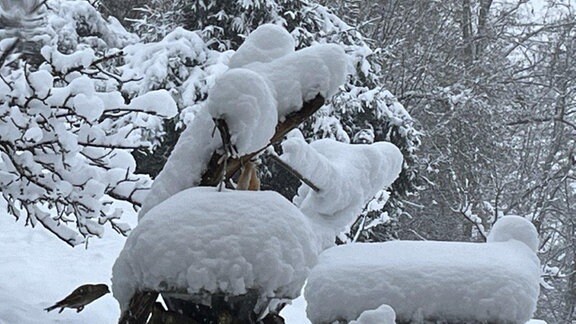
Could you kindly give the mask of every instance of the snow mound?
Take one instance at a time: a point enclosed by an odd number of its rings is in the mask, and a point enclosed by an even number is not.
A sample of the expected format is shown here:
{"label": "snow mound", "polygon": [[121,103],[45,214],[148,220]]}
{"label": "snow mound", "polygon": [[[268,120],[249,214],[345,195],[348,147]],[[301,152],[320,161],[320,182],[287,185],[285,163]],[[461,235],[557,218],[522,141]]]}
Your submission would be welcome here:
{"label": "snow mound", "polygon": [[213,118],[225,119],[231,135],[231,141],[234,145],[237,152],[240,156],[254,152],[266,146],[274,134],[278,120],[277,118],[276,101],[272,92],[263,77],[250,70],[240,68],[230,70],[221,76],[209,92],[207,106],[209,112]]}
{"label": "snow mound", "polygon": [[270,298],[294,298],[298,296],[311,267],[315,264],[319,252],[313,230],[305,217],[294,205],[277,193],[269,191],[227,191],[219,192],[210,187],[194,187],[180,192],[150,210],[130,235],[113,268],[113,293],[123,311],[127,308],[130,298],[136,290],[141,289],[184,291],[190,294],[222,292],[231,295],[243,295],[250,289],[257,289],[260,294],[260,305],[265,307]]}
{"label": "snow mound", "polygon": [[382,305],[376,309],[364,311],[357,320],[352,321],[348,324],[396,324],[396,315],[393,309],[388,305]]}
{"label": "snow mound", "polygon": [[244,67],[250,69],[264,76],[270,83],[276,94],[278,115],[280,120],[289,113],[299,110],[305,102],[315,98],[319,94],[327,99],[334,95],[345,81],[347,72],[346,70],[347,58],[345,53],[341,46],[334,44],[317,44],[300,50],[266,63],[253,63]]}
{"label": "snow mound", "polygon": [[510,240],[505,242],[475,243],[421,241],[396,241],[381,243],[362,243],[339,246],[327,250],[320,255],[318,263],[309,276],[305,290],[308,316],[313,323],[330,323],[336,320],[354,320],[363,312],[387,304],[393,308],[399,321],[419,321],[433,319],[460,322],[473,321],[523,323],[530,319],[535,310],[539,292],[540,269],[539,260],[534,252],[522,242]]}
{"label": "snow mound", "polygon": [[295,51],[295,43],[293,38],[283,27],[272,24],[265,24],[260,26],[250,34],[244,42],[230,59],[229,64],[229,68],[236,68],[244,66],[250,63],[259,62],[268,62]]}
{"label": "snow mound", "polygon": [[332,244],[334,236],[346,226],[353,222],[366,202],[382,189],[391,185],[401,172],[403,157],[399,149],[393,144],[386,142],[379,142],[371,144],[347,144],[328,139],[318,140],[308,145],[302,137],[290,137],[283,144],[284,153],[280,158],[321,189],[317,193],[305,184],[300,187],[294,201],[301,211],[327,231],[326,236],[326,244]]}
{"label": "snow mound", "polygon": [[539,249],[539,238],[538,233],[535,227],[531,222],[524,218],[519,216],[505,216],[497,221],[487,237],[487,242],[505,242],[511,240],[516,240],[522,242],[535,252]]}

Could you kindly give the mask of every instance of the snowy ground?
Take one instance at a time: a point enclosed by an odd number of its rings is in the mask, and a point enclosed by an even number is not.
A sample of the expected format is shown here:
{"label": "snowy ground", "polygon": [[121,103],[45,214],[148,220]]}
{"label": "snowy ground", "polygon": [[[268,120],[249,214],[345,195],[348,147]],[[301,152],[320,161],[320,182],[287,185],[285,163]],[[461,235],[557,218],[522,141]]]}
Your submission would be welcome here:
{"label": "snowy ground", "polygon": [[[57,311],[47,313],[43,309],[62,299],[78,286],[87,283],[110,283],[112,266],[124,243],[124,238],[108,229],[103,239],[91,239],[87,250],[82,247],[72,248],[42,228],[23,227],[23,219],[16,223],[13,217],[6,215],[4,205],[0,203],[0,279],[0,324],[74,323],[95,324],[116,323],[119,316],[119,308],[115,299],[109,294],[89,305],[80,313],[67,309],[59,315]],[[289,324],[302,324],[309,323],[304,314],[305,305],[303,299],[299,299],[284,314]],[[132,225],[136,224],[136,214],[126,212],[126,221]]]}

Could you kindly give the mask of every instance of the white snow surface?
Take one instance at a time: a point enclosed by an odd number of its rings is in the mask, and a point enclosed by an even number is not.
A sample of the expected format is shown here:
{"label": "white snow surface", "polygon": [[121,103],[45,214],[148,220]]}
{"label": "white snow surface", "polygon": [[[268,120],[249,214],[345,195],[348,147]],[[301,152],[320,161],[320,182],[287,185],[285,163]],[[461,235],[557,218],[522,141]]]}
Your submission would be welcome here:
{"label": "white snow surface", "polygon": [[[47,314],[43,309],[64,297],[79,285],[86,283],[110,283],[111,269],[114,262],[125,242],[125,238],[110,231],[106,232],[103,239],[91,239],[87,250],[82,247],[71,248],[41,227],[33,229],[23,227],[24,218],[17,222],[4,212],[6,205],[0,200],[0,254],[0,278],[9,278],[9,280],[0,280],[0,324],[35,324],[39,323],[90,324],[115,323],[119,319],[120,312],[117,302],[111,295],[107,295],[90,304],[82,312],[77,313],[73,310],[66,310],[60,314],[54,311]],[[299,297],[281,311],[281,316],[285,318],[287,324],[301,324],[310,323],[305,314],[306,302],[303,297]],[[128,220],[132,225],[136,225],[136,214],[130,212],[131,206],[125,205],[123,220]],[[546,322],[538,320],[530,320],[527,324],[545,324]]]}
{"label": "white snow surface", "polygon": [[[335,320],[353,320],[363,312],[386,304],[392,307],[400,321],[431,319],[462,321],[470,320],[500,322],[523,323],[529,320],[535,310],[539,292],[540,264],[534,250],[523,242],[514,239],[501,242],[477,243],[419,241],[394,241],[382,243],[363,243],[344,245],[328,249],[320,255],[318,263],[309,276],[305,291],[308,316],[313,323],[329,323]],[[492,232],[507,228],[496,226]]]}
{"label": "white snow surface", "polygon": [[290,113],[299,110],[305,102],[315,98],[319,94],[328,99],[334,95],[345,81],[347,72],[346,67],[348,60],[342,47],[335,44],[316,44],[273,60],[267,63],[255,62],[244,67],[250,69],[264,76],[271,83],[271,88],[275,90],[276,99],[278,103],[277,108],[279,120],[281,120]]}
{"label": "white snow surface", "polygon": [[155,113],[162,116],[169,117],[174,117],[178,113],[178,109],[176,103],[173,99],[168,91],[163,89],[158,90],[150,91],[140,96],[133,99],[128,106],[128,108],[136,110],[140,110],[146,112],[150,112]]}
{"label": "white snow surface", "polygon": [[269,87],[265,79],[259,74],[246,69],[239,68],[229,70],[219,78],[213,88],[209,91],[207,107],[212,117],[225,120],[231,135],[231,142],[234,146],[238,155],[242,156],[254,152],[267,146],[275,132],[278,120],[275,100],[273,91]]}
{"label": "white snow surface", "polygon": [[294,202],[319,228],[325,230],[323,244],[327,247],[333,244],[333,238],[356,218],[367,201],[373,197],[382,189],[391,185],[401,172],[403,157],[399,149],[394,145],[387,142],[379,142],[371,144],[347,144],[328,139],[323,139],[307,144],[303,138],[298,136],[292,136],[283,143],[283,149],[282,160],[298,171],[320,189],[317,193],[305,184],[300,187]]}
{"label": "white snow surface", "polygon": [[[41,226],[34,228],[24,227],[25,219],[15,222],[13,217],[5,213],[6,207],[4,200],[0,199],[0,279],[0,324],[36,324],[40,323],[89,324],[116,323],[120,314],[117,302],[110,293],[90,304],[80,313],[66,308],[61,314],[56,311],[48,312],[43,310],[65,297],[80,285],[88,283],[104,283],[110,285],[111,268],[126,239],[109,229],[102,238],[89,240],[88,249],[81,246],[71,248]],[[136,213],[131,213],[129,204],[116,202],[113,206],[127,210],[122,219],[136,225]]]}
{"label": "white snow surface", "polygon": [[[77,287],[86,283],[104,283],[110,285],[112,267],[125,242],[125,238],[110,230],[100,239],[89,239],[88,250],[81,246],[71,248],[39,225],[35,228],[24,227],[24,219],[15,222],[13,217],[5,213],[6,203],[0,199],[0,260],[0,278],[8,278],[0,281],[0,324],[36,324],[40,323],[79,324],[99,324],[116,323],[120,315],[118,304],[111,294],[106,295],[87,306],[82,312],[78,313],[74,310],[67,309],[60,313],[54,311],[47,313],[44,309],[65,297]],[[282,314],[288,324],[306,324],[305,300],[301,297],[283,309]],[[115,202],[115,206],[124,209],[123,220],[129,222],[131,226],[136,226],[137,218],[129,204]]]}
{"label": "white snow surface", "polygon": [[520,216],[504,216],[495,223],[487,238],[487,242],[505,242],[511,240],[517,240],[524,243],[535,252],[538,252],[539,244],[538,232],[532,223],[526,219]]}
{"label": "white snow surface", "polygon": [[295,51],[295,42],[291,35],[283,27],[272,24],[265,24],[260,26],[251,33],[230,59],[229,64],[229,68],[236,68],[244,66],[250,63],[259,62],[268,62]]}
{"label": "white snow surface", "polygon": [[265,306],[270,298],[285,298],[292,299],[298,296],[311,267],[315,264],[319,251],[314,233],[306,217],[290,202],[277,193],[269,191],[219,191],[211,187],[196,187],[179,192],[150,210],[130,235],[113,268],[113,295],[120,303],[122,310],[126,308],[131,297],[136,290],[141,289],[186,291],[190,294],[209,292],[222,292],[232,295],[242,295],[252,288],[260,292],[260,305]]}
{"label": "white snow surface", "polygon": [[189,188],[200,185],[202,174],[205,170],[212,154],[216,149],[222,146],[220,135],[211,117],[206,110],[201,109],[196,115],[191,123],[182,133],[163,169],[158,175],[153,183],[139,212],[139,220],[153,207],[180,191]]}
{"label": "white snow surface", "polygon": [[388,305],[383,305],[373,310],[368,310],[363,312],[357,320],[354,320],[348,323],[350,324],[396,324],[396,315],[393,309]]}

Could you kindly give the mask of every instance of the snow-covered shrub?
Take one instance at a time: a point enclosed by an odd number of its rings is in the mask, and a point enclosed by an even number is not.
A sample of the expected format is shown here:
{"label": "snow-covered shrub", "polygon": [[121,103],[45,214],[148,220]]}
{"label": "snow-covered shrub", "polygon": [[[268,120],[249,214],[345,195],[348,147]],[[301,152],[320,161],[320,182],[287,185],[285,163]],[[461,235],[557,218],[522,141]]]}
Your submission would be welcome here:
{"label": "snow-covered shrub", "polygon": [[[169,93],[164,90],[152,91],[128,97],[120,91],[124,82],[107,65],[123,53],[111,46],[123,46],[138,38],[126,32],[113,18],[105,21],[94,8],[84,1],[48,1],[41,27],[47,32],[32,40],[43,47],[36,55],[42,59],[30,64],[26,56],[0,62],[0,190],[8,205],[8,212],[16,217],[26,215],[26,223],[35,226],[38,222],[72,246],[83,243],[83,237],[102,236],[105,223],[110,223],[115,230],[124,234],[130,229],[119,221],[122,211],[110,208],[110,197],[129,201],[139,206],[151,182],[148,176],[135,175],[136,164],[130,153],[133,149],[151,147],[148,134],[152,131],[162,132],[158,127],[162,119],[177,115],[177,107]],[[0,54],[8,54],[17,37],[0,40]]]}

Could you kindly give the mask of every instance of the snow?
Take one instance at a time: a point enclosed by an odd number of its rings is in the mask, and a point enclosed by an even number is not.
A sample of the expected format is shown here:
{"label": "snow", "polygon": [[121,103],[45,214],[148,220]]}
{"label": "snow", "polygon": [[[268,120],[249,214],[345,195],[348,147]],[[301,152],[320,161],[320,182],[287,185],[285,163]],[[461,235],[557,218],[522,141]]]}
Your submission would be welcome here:
{"label": "snow", "polygon": [[41,52],[42,56],[53,66],[55,70],[60,71],[65,74],[71,70],[77,68],[85,68],[90,66],[95,59],[95,53],[93,49],[87,48],[80,50],[70,54],[66,54],[60,53],[57,49],[47,45],[41,48]]}
{"label": "snow", "polygon": [[[255,62],[244,67],[231,69],[223,73],[216,81],[209,93],[206,105],[199,108],[191,122],[181,136],[165,166],[154,182],[140,213],[141,217],[154,206],[179,191],[198,185],[212,153],[221,146],[220,136],[211,118],[221,118],[225,120],[230,130],[232,143],[235,147],[237,155],[244,155],[261,149],[268,145],[278,122],[287,114],[301,108],[304,101],[309,100],[320,94],[327,98],[336,92],[345,79],[346,57],[342,48],[337,45],[323,45],[315,46],[282,56],[267,63]],[[271,45],[260,39],[261,34],[278,33],[278,27],[267,26],[257,33],[252,33],[257,40],[252,40],[250,35],[245,42],[254,42],[240,55],[247,55],[256,45],[264,47]],[[273,51],[267,58],[272,58],[280,52]],[[281,41],[281,45],[285,46],[285,41]]]}
{"label": "snow", "polygon": [[263,75],[270,83],[275,92],[278,104],[277,108],[279,119],[283,120],[284,116],[301,108],[304,102],[311,100],[319,94],[328,99],[335,94],[346,79],[346,70],[347,58],[341,46],[334,44],[317,44],[286,55],[266,63],[255,62],[244,67]]}
{"label": "snow", "polygon": [[368,310],[363,312],[357,320],[352,320],[349,324],[396,324],[396,315],[393,309],[388,305],[383,305],[373,310]]}
{"label": "snow", "polygon": [[276,103],[273,92],[268,86],[265,79],[256,72],[240,68],[231,70],[223,74],[209,92],[207,104],[208,110],[213,118],[225,120],[231,135],[231,142],[235,148],[237,155],[242,156],[254,152],[268,145],[275,131],[278,120],[277,116]]}
{"label": "snow", "polygon": [[295,51],[295,43],[293,38],[283,27],[272,24],[265,24],[260,26],[250,34],[244,42],[230,59],[229,64],[229,68],[235,68],[242,67],[250,63],[257,62],[268,62]]}
{"label": "snow", "polygon": [[160,90],[150,91],[140,96],[133,99],[127,107],[133,110],[138,110],[146,112],[150,112],[166,117],[174,117],[178,113],[178,109],[176,103],[173,99],[170,94],[167,90],[162,89]]}
{"label": "snow", "polygon": [[[305,291],[305,297],[308,302],[307,313],[312,322],[319,323],[355,319],[364,311],[376,308],[384,304],[390,305],[396,313],[398,320],[405,321],[439,318],[443,320],[464,321],[471,320],[497,322],[523,323],[530,319],[535,310],[539,293],[540,263],[532,247],[519,240],[512,240],[477,243],[420,241],[394,241],[382,243],[361,243],[339,246],[327,250],[320,255],[318,263],[309,276]],[[493,231],[509,233],[508,221],[515,222],[519,219],[504,219],[504,226],[496,225]],[[525,238],[534,234],[533,228],[525,227]],[[496,238],[503,233],[495,233]]]}
{"label": "snow", "polygon": [[219,191],[211,187],[194,187],[180,192],[151,209],[132,232],[113,268],[113,293],[124,311],[134,292],[139,289],[185,291],[189,294],[197,294],[221,292],[231,295],[241,295],[254,288],[260,293],[259,305],[261,310],[268,305],[268,301],[273,298],[283,298],[292,299],[298,296],[310,269],[315,263],[319,251],[314,233],[307,219],[294,205],[277,193],[269,191]]}
{"label": "snow", "polygon": [[[125,241],[123,237],[107,230],[102,239],[90,239],[87,250],[82,247],[70,248],[44,229],[40,228],[25,228],[23,219],[17,222],[4,212],[0,212],[0,263],[0,278],[10,278],[0,282],[0,324],[73,323],[96,324],[117,322],[120,312],[118,305],[111,295],[107,295],[89,305],[80,314],[68,309],[60,314],[55,312],[47,313],[43,309],[64,297],[79,285],[87,283],[105,283],[110,284],[111,268]],[[301,324],[310,323],[305,314],[306,300],[300,296],[280,312],[288,324]],[[123,219],[129,221],[131,225],[136,225],[136,214],[130,212],[131,208],[127,203],[120,206],[124,211]],[[363,287],[363,277],[355,273],[355,286]],[[339,302],[336,296],[325,298],[326,303]],[[422,262],[421,273],[428,270],[428,262]],[[371,275],[365,278],[378,278],[378,272],[366,272]],[[546,324],[542,321],[531,320],[527,324]],[[0,210],[5,211],[7,206],[0,201]],[[478,278],[482,279],[483,272],[478,272]],[[401,274],[403,268],[394,272]],[[410,279],[410,274],[406,274],[406,280]],[[490,243],[491,244],[511,244],[507,243]],[[369,258],[378,258],[377,254]],[[361,298],[370,299],[369,295]],[[372,309],[380,306],[375,304]]]}
{"label": "snow", "polygon": [[215,130],[215,125],[210,115],[204,110],[199,110],[192,121],[182,133],[163,169],[156,178],[142,205],[139,215],[139,220],[153,207],[180,191],[189,188],[197,186],[200,184],[202,174],[207,166],[213,152],[217,149],[222,146],[221,139],[218,130]]}
{"label": "snow", "polygon": [[319,188],[319,192],[314,191],[305,184],[298,189],[298,193],[293,202],[325,232],[325,247],[333,244],[333,238],[348,225],[353,222],[366,202],[376,195],[380,190],[391,185],[398,176],[402,168],[403,158],[399,149],[393,144],[386,142],[379,142],[371,144],[347,144],[328,139],[319,140],[307,145],[303,138],[292,134],[282,145],[284,153],[281,158]]}
{"label": "snow", "polygon": [[496,222],[487,238],[487,242],[505,242],[511,240],[517,240],[522,242],[535,252],[538,251],[539,243],[538,232],[532,223],[523,217],[517,216],[504,216]]}
{"label": "snow", "polygon": [[85,118],[87,122],[91,123],[97,120],[102,114],[104,110],[104,104],[100,98],[94,95],[88,96],[82,93],[79,93],[74,96],[72,100],[74,110],[77,115]]}
{"label": "snow", "polygon": [[[80,285],[88,283],[104,283],[110,285],[111,269],[125,242],[125,238],[109,230],[102,238],[89,240],[88,249],[81,246],[74,248],[69,247],[43,228],[24,227],[24,219],[15,222],[13,217],[5,213],[6,205],[0,200],[0,261],[0,278],[10,278],[6,280],[0,280],[0,324],[22,324],[53,323],[73,324],[77,323],[90,324],[117,323],[120,315],[119,305],[110,293],[90,304],[80,313],[67,309],[62,313],[54,312],[47,313],[44,309],[65,297]],[[288,324],[306,324],[305,301],[301,297],[292,304],[286,307],[283,312]],[[124,208],[123,219],[129,222],[132,226],[136,225],[136,215],[126,203],[114,206]]]}
{"label": "snow", "polygon": [[[102,239],[89,240],[88,249],[81,247],[71,248],[43,228],[25,228],[23,219],[17,222],[4,212],[6,208],[5,202],[0,200],[0,251],[0,279],[0,317],[0,324],[74,323],[97,324],[117,322],[120,314],[117,303],[111,295],[106,295],[90,304],[80,313],[66,309],[63,313],[53,312],[47,313],[44,309],[65,297],[80,285],[88,283],[101,283],[110,284],[111,268],[124,243],[125,238],[111,231],[105,233]],[[129,211],[130,207],[125,204],[115,203],[115,207],[126,209],[124,219],[135,225],[137,216]]]}
{"label": "snow", "polygon": [[[268,63],[255,62],[240,68],[233,68],[223,74],[210,91],[208,97],[208,110],[214,118],[224,119],[229,127],[231,138],[239,156],[254,152],[266,146],[274,134],[278,120],[282,120],[288,114],[301,108],[304,102],[311,100],[319,94],[326,98],[332,96],[345,81],[346,69],[346,57],[341,46],[321,44],[313,46],[272,60],[268,55],[264,58],[271,59]],[[266,28],[261,32],[255,32],[249,36],[246,42],[252,43],[240,54],[248,56],[249,50],[262,43],[261,35],[271,28]],[[264,60],[260,55],[256,51],[255,58]],[[251,36],[255,34],[258,41],[253,41]]]}
{"label": "snow", "polygon": [[35,91],[35,92],[39,98],[45,98],[48,94],[53,85],[54,79],[52,75],[47,71],[41,70],[34,72],[30,73],[29,77],[30,85]]}
{"label": "snow", "polygon": [[239,156],[254,152],[266,146],[274,133],[278,120],[283,120],[286,115],[300,109],[304,102],[311,100],[319,94],[327,99],[336,93],[339,86],[344,83],[346,75],[346,56],[340,45],[328,44],[316,45],[294,52],[294,41],[288,32],[279,26],[268,24],[260,27],[250,34],[244,43],[230,59],[230,70],[222,74],[210,91],[208,97],[208,109],[213,118],[225,120],[231,133],[231,141]]}

